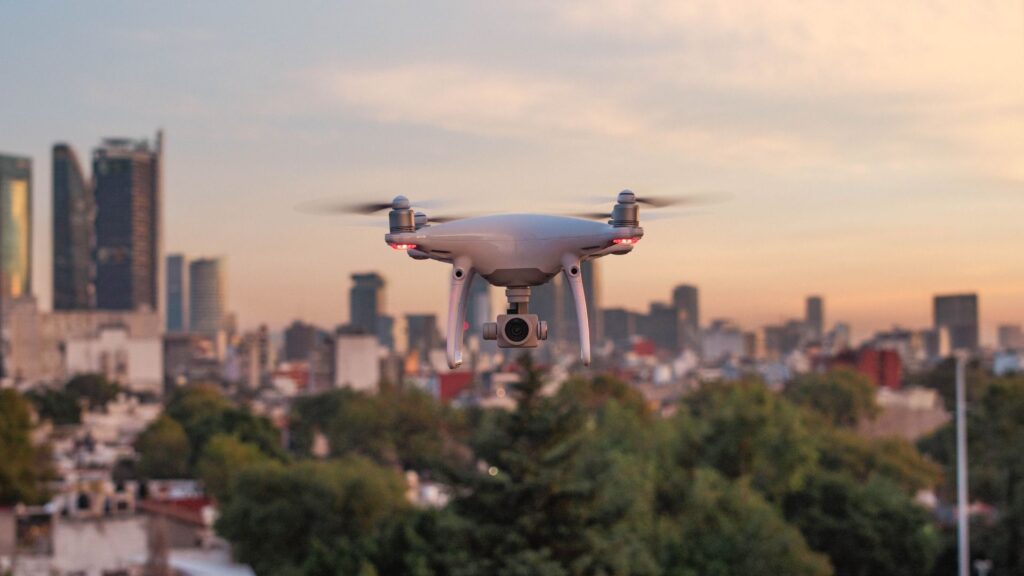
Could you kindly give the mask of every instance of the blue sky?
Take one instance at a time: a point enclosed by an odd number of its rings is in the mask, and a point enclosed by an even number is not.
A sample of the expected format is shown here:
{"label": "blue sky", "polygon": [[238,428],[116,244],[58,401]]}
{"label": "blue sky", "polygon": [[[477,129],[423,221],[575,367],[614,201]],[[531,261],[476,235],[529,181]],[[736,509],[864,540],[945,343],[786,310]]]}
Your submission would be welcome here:
{"label": "blue sky", "polygon": [[914,327],[929,324],[931,293],[979,290],[987,339],[998,321],[1024,322],[1024,190],[1024,9],[1014,2],[676,2],[652,0],[632,2],[419,3],[123,2],[27,2],[6,4],[0,117],[0,150],[32,156],[35,162],[35,281],[41,300],[49,302],[50,226],[49,147],[56,141],[70,141],[84,158],[104,136],[150,136],[160,127],[167,135],[165,249],[228,258],[229,303],[246,327],[265,321],[276,327],[297,316],[329,326],[347,320],[348,273],[379,269],[389,278],[389,309],[396,313],[442,310],[447,272],[440,264],[407,260],[383,246],[381,231],[349,219],[315,217],[296,212],[294,205],[315,198],[387,199],[395,194],[448,200],[452,212],[597,209],[578,200],[631,188],[641,193],[728,192],[732,201],[697,210],[680,219],[651,221],[635,255],[604,261],[604,303],[643,309],[650,299],[665,299],[676,282],[701,286],[705,317],[731,316],[750,328],[800,313],[804,294],[824,293],[829,321],[850,320],[859,334],[897,322]]}

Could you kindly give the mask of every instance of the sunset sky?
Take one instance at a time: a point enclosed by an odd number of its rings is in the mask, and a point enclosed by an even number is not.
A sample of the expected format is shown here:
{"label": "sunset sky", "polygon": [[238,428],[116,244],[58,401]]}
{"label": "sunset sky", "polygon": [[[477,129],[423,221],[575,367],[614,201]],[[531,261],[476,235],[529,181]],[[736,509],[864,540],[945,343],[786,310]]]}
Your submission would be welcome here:
{"label": "sunset sky", "polygon": [[[732,201],[698,208],[679,219],[644,222],[646,237],[631,257],[603,259],[604,304],[644,310],[651,299],[667,299],[672,285],[687,282],[701,287],[703,318],[729,316],[750,328],[801,314],[803,296],[818,292],[826,297],[827,321],[848,320],[859,337],[897,322],[914,328],[930,325],[933,293],[979,291],[984,341],[992,343],[997,322],[1024,322],[1024,8],[1020,1],[702,2],[382,2],[361,4],[250,2],[5,2],[0,101],[0,151],[32,156],[35,164],[35,293],[50,306],[50,145],[69,141],[84,160],[104,136],[151,137],[158,127],[166,130],[165,251],[227,257],[229,306],[247,327],[266,322],[277,329],[296,317],[328,326],[347,320],[348,274],[377,269],[388,278],[388,312],[444,311],[447,269],[439,263],[412,261],[383,245],[383,221],[310,216],[294,209],[301,202],[327,197],[386,201],[395,194],[446,201],[449,212],[593,210],[610,207],[618,190],[629,188],[642,194],[727,193]],[[586,201],[595,195],[609,198],[604,207]]]}

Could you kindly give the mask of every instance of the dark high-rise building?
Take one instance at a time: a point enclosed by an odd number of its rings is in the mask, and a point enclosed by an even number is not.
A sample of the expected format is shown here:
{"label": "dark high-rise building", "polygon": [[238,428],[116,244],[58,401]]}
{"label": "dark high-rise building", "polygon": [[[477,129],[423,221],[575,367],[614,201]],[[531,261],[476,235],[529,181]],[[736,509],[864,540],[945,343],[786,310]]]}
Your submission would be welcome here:
{"label": "dark high-rise building", "polygon": [[214,335],[223,329],[226,309],[225,297],[226,291],[223,261],[221,258],[196,259],[189,264],[189,328],[191,332]]}
{"label": "dark high-rise building", "polygon": [[947,331],[950,339],[950,345],[953,350],[962,350],[975,351],[979,346],[979,325],[978,298],[976,294],[951,295],[935,296],[933,303],[933,325],[936,332]]}
{"label": "dark high-rise building", "polygon": [[631,311],[621,308],[612,308],[603,310],[603,325],[605,333],[605,337],[615,343],[618,348],[625,348],[629,343],[632,337],[637,334],[637,314]]}
{"label": "dark high-rise building", "polygon": [[284,356],[286,361],[307,361],[316,348],[321,332],[316,326],[297,320],[295,320],[284,332]]}
{"label": "dark high-rise building", "polygon": [[649,313],[641,320],[639,329],[641,334],[653,342],[658,349],[674,353],[678,350],[679,318],[675,306],[663,303],[655,302],[650,304]]}
{"label": "dark high-rise building", "polygon": [[6,301],[31,294],[32,248],[32,166],[29,158],[6,155],[0,155],[0,299]]}
{"label": "dark high-rise building", "polygon": [[95,232],[94,221],[96,213],[95,200],[92,187],[85,177],[76,154],[68,144],[58,143],[52,149],[53,231],[53,309],[58,310],[75,310],[90,309],[94,307],[94,267],[93,252],[95,245]]}
{"label": "dark high-rise building", "polygon": [[492,320],[491,305],[490,285],[483,277],[476,277],[472,282],[469,291],[466,312],[466,336],[472,338],[479,337],[482,333],[483,324]]}
{"label": "dark high-rise building", "polygon": [[172,333],[188,331],[188,309],[187,298],[188,274],[188,262],[183,254],[173,254],[166,257],[166,331]]}
{"label": "dark high-rise building", "polygon": [[[548,337],[549,341],[556,342],[565,340],[567,327],[564,313],[562,292],[564,288],[562,274],[558,274],[544,285],[531,287],[531,293],[529,307],[529,312],[538,315],[540,320],[548,322],[549,333]],[[506,301],[504,293],[502,293],[502,302]],[[568,327],[570,331],[574,331],[576,327]],[[505,310],[499,312],[504,314]]]}
{"label": "dark high-rise building", "polygon": [[377,273],[352,274],[353,285],[349,292],[350,316],[349,329],[353,329],[366,334],[375,334],[380,344],[390,350],[394,350],[394,318],[384,313],[385,297],[385,279]]}
{"label": "dark high-rise building", "polygon": [[692,285],[679,285],[673,291],[673,305],[677,315],[679,327],[678,346],[695,351],[700,349],[699,343],[700,337],[700,325],[699,292],[697,287]]}
{"label": "dark high-rise building", "polygon": [[162,134],[158,132],[154,146],[145,140],[107,139],[93,152],[93,173],[96,207],[95,229],[96,233],[96,305],[98,309],[119,310],[159,309],[159,272],[161,261],[161,206]]}
{"label": "dark high-rise building", "polygon": [[417,352],[422,357],[426,357],[431,350],[440,347],[441,340],[438,332],[437,317],[433,314],[406,314],[407,334],[407,352]]}
{"label": "dark high-rise building", "polygon": [[805,309],[805,321],[809,335],[812,339],[819,340],[824,336],[824,306],[823,299],[819,296],[810,296],[806,298]]}

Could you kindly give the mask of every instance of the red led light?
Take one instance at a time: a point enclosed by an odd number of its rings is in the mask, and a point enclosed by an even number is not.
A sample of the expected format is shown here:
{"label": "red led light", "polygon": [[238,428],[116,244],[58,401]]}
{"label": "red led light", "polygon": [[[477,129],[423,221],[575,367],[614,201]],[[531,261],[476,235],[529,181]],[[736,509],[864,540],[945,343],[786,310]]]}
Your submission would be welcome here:
{"label": "red led light", "polygon": [[633,237],[631,238],[619,238],[613,239],[613,244],[635,245],[640,241],[641,237]]}
{"label": "red led light", "polygon": [[414,244],[399,243],[389,244],[394,250],[405,250],[414,249],[418,246]]}

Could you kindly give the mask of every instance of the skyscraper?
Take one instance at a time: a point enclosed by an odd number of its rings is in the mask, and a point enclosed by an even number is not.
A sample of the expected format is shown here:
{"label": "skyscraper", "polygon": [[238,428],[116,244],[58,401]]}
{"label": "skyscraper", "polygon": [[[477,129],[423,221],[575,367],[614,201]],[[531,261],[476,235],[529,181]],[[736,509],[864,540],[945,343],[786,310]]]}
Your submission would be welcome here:
{"label": "skyscraper", "polygon": [[353,285],[349,292],[350,314],[349,327],[363,333],[376,335],[380,344],[389,349],[394,349],[394,339],[393,334],[394,318],[385,314],[385,280],[380,274],[373,272],[352,274]]}
{"label": "skyscraper", "polygon": [[225,281],[223,259],[219,258],[196,259],[189,264],[189,327],[192,332],[204,334],[215,334],[223,328],[225,309]]}
{"label": "skyscraper", "polygon": [[145,140],[107,139],[93,152],[93,174],[97,212],[95,221],[96,237],[96,304],[99,309],[119,310],[159,309],[159,273],[161,254],[161,207],[162,133],[158,132],[154,146]]}
{"label": "skyscraper", "polygon": [[819,296],[810,296],[806,298],[805,309],[805,321],[809,335],[812,339],[819,340],[824,336],[824,306],[823,299]]}
{"label": "skyscraper", "polygon": [[477,277],[472,281],[469,292],[466,313],[466,324],[467,322],[466,335],[469,337],[478,337],[482,332],[482,325],[487,322],[492,320],[491,304],[490,285],[483,277]]}
{"label": "skyscraper", "polygon": [[699,351],[700,327],[699,292],[698,287],[691,285],[678,285],[673,291],[673,306],[678,317],[679,330],[678,343],[679,347]]}
{"label": "skyscraper", "polygon": [[32,177],[31,162],[29,158],[6,155],[0,155],[0,297],[4,302],[31,294],[32,248],[32,204],[31,181]]}
{"label": "skyscraper", "polygon": [[187,258],[181,254],[173,254],[166,257],[166,331],[171,333],[188,331],[188,311],[187,296],[188,277]]}
{"label": "skyscraper", "polygon": [[53,228],[53,309],[58,310],[78,310],[94,308],[94,269],[93,252],[95,245],[95,199],[92,187],[85,177],[76,154],[68,144],[58,143],[53,146],[52,154]]}
{"label": "skyscraper", "polygon": [[[544,285],[531,287],[531,296],[529,306],[530,313],[537,314],[542,321],[547,321],[549,328],[548,340],[555,342],[561,341],[566,338],[565,334],[566,330],[564,314],[562,291],[563,290],[562,281],[563,277],[560,273]],[[505,295],[501,294],[504,301]],[[500,313],[505,314],[504,309]]]}
{"label": "skyscraper", "polygon": [[962,350],[975,351],[979,345],[979,325],[978,298],[976,294],[959,294],[935,296],[933,304],[933,310],[934,328],[936,332],[947,331],[950,339],[950,345],[953,350]]}
{"label": "skyscraper", "polygon": [[431,350],[440,347],[441,341],[439,334],[436,314],[406,314],[407,334],[407,352],[418,352],[421,357],[426,357]]}

